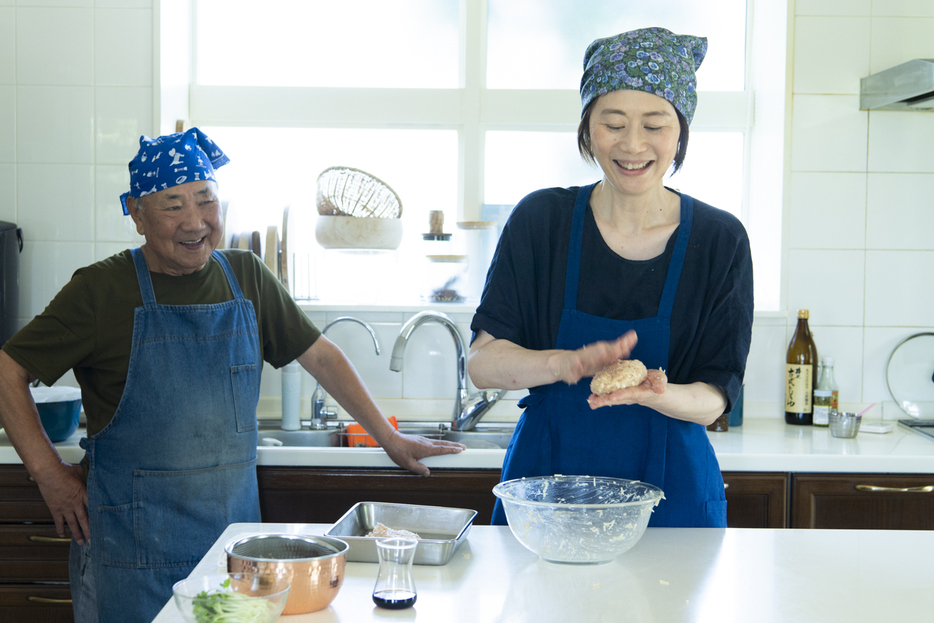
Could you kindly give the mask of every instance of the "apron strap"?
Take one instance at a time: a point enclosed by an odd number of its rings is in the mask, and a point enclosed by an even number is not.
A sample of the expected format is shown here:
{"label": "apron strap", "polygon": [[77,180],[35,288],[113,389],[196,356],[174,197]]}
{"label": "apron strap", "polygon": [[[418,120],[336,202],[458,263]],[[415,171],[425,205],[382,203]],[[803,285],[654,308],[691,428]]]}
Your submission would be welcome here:
{"label": "apron strap", "polygon": [[[144,255],[140,247],[130,249],[133,258],[142,297],[144,307],[155,307],[156,303],[152,281]],[[220,264],[224,271],[231,289],[234,300],[240,300],[244,299],[241,288],[229,262],[222,254],[216,250],[212,252],[212,257]]]}
{"label": "apron strap", "polygon": [[131,249],[131,253],[133,258],[142,297],[144,307],[155,307],[156,303],[153,286],[147,264],[143,253],[140,247]]}
{"label": "apron strap", "polygon": [[228,282],[235,300],[240,300],[244,298],[238,282],[230,264],[226,257],[216,250],[211,254],[223,268],[228,280]]}
{"label": "apron strap", "polygon": [[563,310],[576,310],[577,302],[582,244],[582,237],[584,218],[591,194],[597,183],[588,186],[580,187],[578,191],[573,214],[570,234],[564,302]]}
{"label": "apron strap", "polygon": [[679,230],[669,267],[665,284],[658,310],[658,316],[666,319],[670,319],[690,236],[693,218],[693,198],[686,194],[682,194],[680,203],[681,211]]}

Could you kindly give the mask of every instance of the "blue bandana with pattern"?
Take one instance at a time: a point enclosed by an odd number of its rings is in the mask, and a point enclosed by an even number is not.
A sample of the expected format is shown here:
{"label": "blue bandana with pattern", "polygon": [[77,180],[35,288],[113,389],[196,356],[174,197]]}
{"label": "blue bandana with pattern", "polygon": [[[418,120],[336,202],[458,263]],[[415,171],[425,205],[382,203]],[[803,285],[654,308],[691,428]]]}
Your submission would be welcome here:
{"label": "blue bandana with pattern", "polygon": [[677,35],[664,28],[645,28],[594,41],[587,48],[584,58],[584,71],[580,86],[582,114],[593,100],[607,93],[624,89],[644,91],[669,101],[685,118],[689,125],[692,120],[697,103],[695,72],[702,62],[707,52],[707,38],[688,35]]}
{"label": "blue bandana with pattern", "polygon": [[229,159],[217,145],[196,126],[184,132],[171,134],[152,139],[144,135],[140,137],[140,150],[129,164],[130,180],[130,191],[121,195],[120,199],[125,215],[129,213],[126,202],[127,195],[137,198],[189,182],[208,180],[215,180],[215,169],[228,163]]}

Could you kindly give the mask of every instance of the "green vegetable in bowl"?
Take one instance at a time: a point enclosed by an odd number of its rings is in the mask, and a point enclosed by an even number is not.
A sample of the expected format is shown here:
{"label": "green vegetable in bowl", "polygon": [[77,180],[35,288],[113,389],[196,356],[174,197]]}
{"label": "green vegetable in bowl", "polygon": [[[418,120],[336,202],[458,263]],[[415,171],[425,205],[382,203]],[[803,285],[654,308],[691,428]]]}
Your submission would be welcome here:
{"label": "green vegetable in bowl", "polygon": [[[254,599],[242,594],[228,590],[226,591],[203,591],[197,595],[193,608],[193,613],[199,623],[265,623],[269,615],[271,603],[263,599]],[[230,583],[230,577],[220,585],[225,589],[229,589]]]}

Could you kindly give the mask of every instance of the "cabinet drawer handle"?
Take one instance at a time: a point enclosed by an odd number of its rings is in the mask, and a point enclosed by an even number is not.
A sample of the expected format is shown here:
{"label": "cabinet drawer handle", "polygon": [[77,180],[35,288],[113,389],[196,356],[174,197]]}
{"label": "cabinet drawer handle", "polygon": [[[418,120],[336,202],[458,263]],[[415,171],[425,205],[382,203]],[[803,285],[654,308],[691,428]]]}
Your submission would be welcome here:
{"label": "cabinet drawer handle", "polygon": [[59,599],[40,597],[30,595],[26,597],[27,601],[34,603],[45,604],[68,605],[72,604],[72,599]]}
{"label": "cabinet drawer handle", "polygon": [[860,491],[875,492],[920,493],[929,493],[934,492],[934,485],[902,488],[885,487],[863,484],[856,484],[855,489]]}
{"label": "cabinet drawer handle", "polygon": [[31,535],[26,538],[31,542],[50,544],[48,543],[57,544],[63,544],[71,542],[71,538],[55,537],[50,537]]}

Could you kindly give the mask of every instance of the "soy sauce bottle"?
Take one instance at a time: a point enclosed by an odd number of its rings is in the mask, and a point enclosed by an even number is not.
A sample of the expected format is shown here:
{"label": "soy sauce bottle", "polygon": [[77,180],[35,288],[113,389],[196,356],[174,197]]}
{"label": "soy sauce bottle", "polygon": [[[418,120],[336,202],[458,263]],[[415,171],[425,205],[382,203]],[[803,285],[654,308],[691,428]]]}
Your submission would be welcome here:
{"label": "soy sauce bottle", "polygon": [[786,357],[785,384],[785,420],[787,424],[802,425],[811,425],[813,421],[813,392],[817,385],[818,357],[816,346],[808,326],[809,313],[807,309],[798,310],[798,318],[796,330],[789,344]]}

